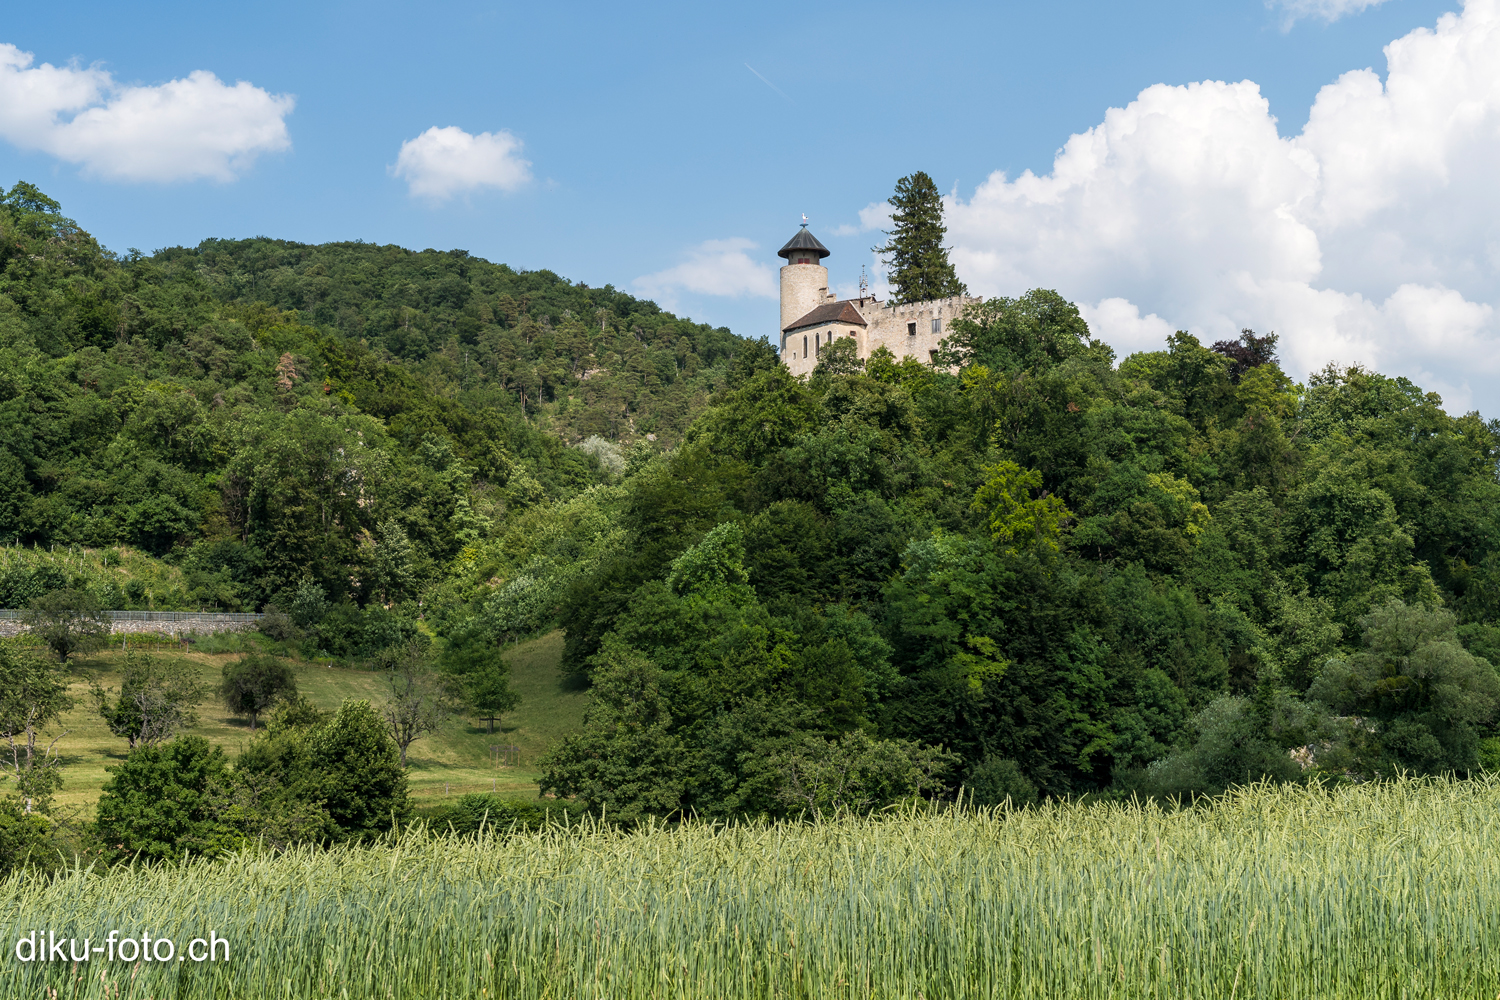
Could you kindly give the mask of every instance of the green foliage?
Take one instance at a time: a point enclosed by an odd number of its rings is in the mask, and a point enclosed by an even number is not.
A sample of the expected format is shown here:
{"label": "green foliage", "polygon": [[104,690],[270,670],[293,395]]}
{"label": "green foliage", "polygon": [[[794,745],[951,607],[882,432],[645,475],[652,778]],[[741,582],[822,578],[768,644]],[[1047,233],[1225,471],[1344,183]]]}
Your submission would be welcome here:
{"label": "green foliage", "polygon": [[1054,291],[1038,289],[1017,298],[996,297],[966,306],[960,317],[953,322],[943,348],[946,362],[965,366],[978,365],[1011,372],[1043,370],[1082,355],[1095,344],[1077,308]]}
{"label": "green foliage", "polygon": [[[611,288],[590,289],[545,272],[519,272],[466,255],[351,244],[312,246],[270,240],[220,241],[119,258],[106,253],[39,192],[22,184],[8,213],[0,303],[4,384],[0,402],[0,520],[6,540],[42,546],[132,546],[171,561],[178,574],[171,584],[132,574],[91,574],[84,584],[108,607],[259,609],[270,600],[286,608],[292,591],[311,582],[333,603],[420,600],[515,514],[617,475],[595,453],[566,446],[591,435],[622,445],[644,437],[675,444],[747,343],[724,330],[685,322]],[[47,590],[83,589],[74,578],[21,581],[0,572],[0,588],[18,595],[0,604],[17,608]]]}
{"label": "green foliage", "polygon": [[150,861],[166,861],[197,853],[212,855],[231,848],[236,841],[232,831],[222,820],[213,804],[214,794],[229,784],[228,760],[222,749],[197,736],[184,736],[163,744],[143,745],[132,750],[123,763],[112,769],[98,804],[96,825],[99,839],[117,858]]}
{"label": "green foliage", "polygon": [[1035,785],[1026,778],[1019,765],[1013,760],[997,758],[991,755],[984,758],[972,770],[966,787],[974,804],[981,806],[998,806],[1007,804],[1018,809],[1037,802],[1038,793]]}
{"label": "green foliage", "polygon": [[90,693],[97,710],[113,734],[126,738],[130,748],[160,744],[197,722],[195,707],[205,694],[192,664],[185,660],[156,656],[132,649],[127,651],[118,696],[112,699],[113,689],[106,690],[96,682]]}
{"label": "green foliage", "polygon": [[461,795],[451,804],[440,806],[426,817],[429,828],[438,833],[450,833],[463,836],[526,833],[544,829],[553,824],[567,824],[573,821],[577,810],[559,802],[514,799],[487,793]]}
{"label": "green foliage", "polygon": [[1344,715],[1356,715],[1361,721],[1351,734],[1356,768],[1366,775],[1390,775],[1402,771],[1417,773],[1466,772],[1480,768],[1480,738],[1500,707],[1500,677],[1491,663],[1468,652],[1457,638],[1454,616],[1445,610],[1411,606],[1392,598],[1361,620],[1363,649],[1350,656],[1329,659],[1308,691],[1308,697]]}
{"label": "green foliage", "polygon": [[943,777],[959,758],[940,749],[899,740],[877,740],[856,729],[836,741],[809,735],[783,750],[774,760],[784,779],[779,793],[784,804],[795,810],[804,810],[817,817],[847,813],[859,814],[922,796],[942,793],[946,788]]}
{"label": "green foliage", "polygon": [[509,684],[510,667],[496,644],[482,633],[470,630],[453,637],[444,651],[440,666],[448,674],[457,678],[462,688],[464,704],[477,716],[488,721],[490,734],[501,715],[514,709],[520,702],[520,696]]}
{"label": "green foliage", "polygon": [[1258,717],[1248,699],[1226,696],[1214,700],[1191,721],[1197,738],[1188,749],[1154,761],[1143,773],[1126,775],[1125,787],[1157,796],[1182,796],[1195,793],[1216,794],[1234,785],[1246,785],[1267,779],[1286,781],[1300,777],[1301,768],[1266,732],[1264,720]]}
{"label": "green foliage", "polygon": [[967,290],[958,279],[942,243],[946,232],[942,219],[941,195],[931,177],[924,172],[919,171],[897,180],[895,192],[890,199],[894,229],[888,232],[889,243],[874,250],[886,258],[894,302],[912,302],[946,298],[964,294]]}
{"label": "green foliage", "polygon": [[663,672],[639,653],[620,644],[610,644],[599,654],[593,671],[594,696],[587,713],[583,732],[565,737],[541,762],[544,773],[539,790],[575,798],[620,822],[635,822],[649,814],[665,815],[680,810],[690,762],[680,739],[671,733],[672,718],[663,688]]}
{"label": "green foliage", "polygon": [[1045,495],[1034,497],[1030,494],[1043,486],[1040,471],[1023,469],[1014,462],[1006,461],[984,468],[985,482],[976,493],[973,504],[974,509],[987,514],[992,538],[1005,547],[1032,545],[1056,553],[1064,524],[1073,516],[1058,497]]}
{"label": "green foliage", "polygon": [[46,817],[38,813],[28,813],[15,797],[0,798],[0,877],[5,877],[16,871],[29,868],[53,868],[59,859],[52,849],[50,825]]}
{"label": "green foliage", "polygon": [[63,589],[50,591],[33,599],[21,619],[30,637],[40,640],[64,662],[77,653],[96,650],[106,642],[110,631],[110,623],[96,597],[86,591]]}
{"label": "green foliage", "polygon": [[[3,769],[13,780],[25,813],[49,811],[51,796],[61,784],[60,759],[55,752],[59,736],[48,741],[42,731],[73,706],[67,693],[68,679],[58,668],[7,642],[0,642],[0,738],[5,739]],[[16,837],[25,832],[19,827]]]}
{"label": "green foliage", "polygon": [[295,675],[287,661],[265,654],[252,654],[225,664],[219,693],[227,709],[234,714],[250,715],[250,729],[254,732],[258,715],[283,699],[296,699]]}
{"label": "green foliage", "polygon": [[317,790],[340,840],[364,840],[401,826],[410,816],[407,781],[400,752],[383,720],[366,700],[347,700],[327,724],[316,729],[308,736],[307,757],[317,776]]}

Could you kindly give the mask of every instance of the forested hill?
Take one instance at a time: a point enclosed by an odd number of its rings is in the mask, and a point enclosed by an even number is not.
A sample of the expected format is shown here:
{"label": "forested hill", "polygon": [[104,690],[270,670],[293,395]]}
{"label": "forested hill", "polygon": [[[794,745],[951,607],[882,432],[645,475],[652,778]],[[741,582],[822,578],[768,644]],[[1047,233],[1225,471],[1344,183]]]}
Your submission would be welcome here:
{"label": "forested hill", "polygon": [[334,598],[368,596],[380,524],[415,568],[396,589],[409,594],[434,582],[476,529],[499,512],[567,495],[609,477],[623,459],[617,446],[650,439],[652,448],[674,445],[745,342],[727,330],[684,321],[626,293],[569,282],[548,271],[521,272],[456,251],[421,251],[356,243],[307,245],[268,239],[208,240],[197,247],[111,255],[35,187],[21,182],[0,201],[0,539],[29,546],[127,544],[181,563],[197,580],[171,598],[178,603],[255,607],[310,571]]}
{"label": "forested hill", "polygon": [[681,321],[630,297],[451,254],[349,244],[310,247],[258,239],[112,258],[34,188],[18,185],[0,207],[0,537],[37,546],[129,544],[159,556],[144,583],[135,552],[49,554],[17,546],[0,556],[0,603],[19,604],[49,590],[90,590],[105,604],[284,608],[277,634],[312,656],[372,662],[433,634],[445,663],[493,662],[502,643],[563,627],[568,667],[594,686],[587,724],[547,759],[544,787],[624,819],[689,810],[708,816],[870,808],[966,786],[979,802],[1088,793],[1215,791],[1253,778],[1358,780],[1397,773],[1500,771],[1500,423],[1448,412],[1408,380],[1331,366],[1299,385],[1278,367],[1274,335],[1208,345],[1179,332],[1158,350],[1117,358],[1055,292],[990,300],[959,319],[934,366],[830,346],[809,378],[792,377],[770,345]]}
{"label": "forested hill", "polygon": [[1500,427],[1476,414],[1454,417],[1409,381],[1332,366],[1298,386],[1275,364],[1275,337],[1251,334],[1209,347],[1179,332],[1158,350],[1116,359],[1056,293],[1033,292],[966,311],[936,368],[878,353],[863,364],[836,343],[806,381],[791,376],[773,355],[749,352],[681,447],[629,478],[614,506],[623,536],[561,601],[569,658],[595,685],[588,726],[553,755],[547,787],[606,805],[615,816],[688,809],[710,815],[879,806],[912,795],[948,795],[961,783],[981,803],[1048,795],[1211,792],[1255,778],[1361,780],[1385,774],[1500,770],[1500,481]]}

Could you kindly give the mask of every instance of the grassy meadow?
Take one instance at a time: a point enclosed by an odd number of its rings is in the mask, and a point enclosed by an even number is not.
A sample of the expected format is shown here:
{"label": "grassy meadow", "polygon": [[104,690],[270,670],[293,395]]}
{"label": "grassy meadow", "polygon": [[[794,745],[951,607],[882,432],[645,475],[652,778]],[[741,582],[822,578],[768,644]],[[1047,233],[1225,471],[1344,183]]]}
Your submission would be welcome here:
{"label": "grassy meadow", "polygon": [[684,825],[622,833],[599,827],[457,840],[412,834],[380,847],[237,857],[176,867],[76,871],[53,878],[15,876],[0,885],[5,947],[34,927],[77,940],[113,929],[183,942],[214,932],[232,943],[227,963],[0,963],[0,992],[7,996],[233,998],[731,998],[939,998],[1251,1000],[1491,997],[1500,985],[1500,782],[1405,781],[1334,789],[1258,786],[1231,793],[1212,805],[1173,811],[1127,803],[1057,805],[1017,812],[901,814],[809,824]]}
{"label": "grassy meadow", "polygon": [[[411,747],[408,770],[413,797],[419,805],[438,802],[443,796],[482,791],[535,795],[538,776],[535,763],[555,738],[581,725],[586,692],[568,688],[560,671],[562,636],[558,632],[515,647],[506,655],[512,666],[512,682],[523,698],[519,708],[505,716],[492,737],[484,722],[460,715],[438,734],[418,740]],[[125,758],[127,741],[109,733],[88,694],[94,680],[117,689],[123,652],[116,648],[76,660],[71,691],[76,703],[53,730],[68,730],[58,745],[64,760],[64,784],[56,799],[60,806],[83,808],[90,817],[109,769]],[[248,719],[230,715],[215,696],[224,663],[243,654],[184,652],[172,642],[154,643],[155,655],[183,659],[197,666],[208,694],[198,708],[199,724],[188,731],[223,746],[232,759],[250,738]],[[355,668],[300,661],[295,664],[298,690],[322,709],[333,710],[346,698],[366,698],[379,707],[388,689],[381,674]],[[493,743],[520,747],[519,766],[491,766],[489,748]],[[137,639],[136,648],[153,649],[150,639]]]}

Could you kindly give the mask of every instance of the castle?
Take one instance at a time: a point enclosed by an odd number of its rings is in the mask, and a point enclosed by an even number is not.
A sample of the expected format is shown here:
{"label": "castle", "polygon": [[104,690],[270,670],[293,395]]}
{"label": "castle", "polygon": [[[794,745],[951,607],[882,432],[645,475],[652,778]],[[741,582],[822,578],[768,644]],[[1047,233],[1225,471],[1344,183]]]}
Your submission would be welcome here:
{"label": "castle", "polygon": [[872,296],[841,300],[829,289],[828,270],[820,262],[832,253],[810,233],[805,224],[777,253],[789,262],[780,269],[780,357],[794,375],[812,372],[820,352],[836,338],[849,337],[856,342],[858,358],[867,359],[878,347],[885,346],[898,359],[909,356],[927,363],[948,331],[948,327],[966,305],[980,299],[968,296],[893,305],[879,302]]}

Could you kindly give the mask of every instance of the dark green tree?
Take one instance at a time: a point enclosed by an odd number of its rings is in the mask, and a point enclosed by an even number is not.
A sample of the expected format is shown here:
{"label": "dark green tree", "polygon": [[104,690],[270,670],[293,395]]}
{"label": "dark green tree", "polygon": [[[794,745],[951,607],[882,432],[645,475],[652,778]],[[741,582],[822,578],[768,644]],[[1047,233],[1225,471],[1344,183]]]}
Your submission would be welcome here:
{"label": "dark green tree", "polygon": [[972,771],[967,782],[967,791],[970,799],[974,804],[982,806],[999,806],[1008,804],[1013,807],[1022,807],[1035,803],[1038,797],[1036,786],[1024,775],[1016,761],[989,755],[982,759]]}
{"label": "dark green tree", "polygon": [[858,729],[835,741],[809,735],[781,752],[775,760],[783,778],[780,794],[785,806],[815,815],[865,812],[919,796],[940,795],[947,789],[943,777],[959,760],[957,755],[910,741],[873,739]]}
{"label": "dark green tree", "polygon": [[228,761],[222,749],[197,736],[185,736],[165,744],[136,747],[121,765],[112,768],[97,807],[97,835],[116,857],[162,862],[189,854],[215,854],[238,845],[235,833],[220,817],[212,798],[230,784]]}
{"label": "dark green tree", "polygon": [[510,666],[494,641],[477,629],[454,635],[443,653],[440,665],[445,672],[460,679],[465,704],[480,718],[488,721],[490,734],[502,714],[513,710],[520,702],[520,696],[510,685]]}
{"label": "dark green tree", "polygon": [[70,589],[50,591],[32,600],[22,616],[22,621],[31,636],[43,642],[63,661],[78,653],[88,652],[101,648],[110,633],[111,625],[97,598],[85,591]]}
{"label": "dark green tree", "polygon": [[1330,658],[1308,692],[1308,697],[1345,716],[1356,715],[1366,722],[1352,732],[1357,770],[1369,775],[1391,775],[1402,770],[1420,773],[1467,772],[1479,767],[1478,740],[1500,710],[1500,677],[1491,663],[1466,651],[1457,635],[1455,617],[1447,610],[1408,605],[1393,597],[1359,621],[1363,631],[1363,649],[1351,656]]}
{"label": "dark green tree", "polygon": [[314,730],[307,741],[308,766],[317,774],[317,789],[341,840],[366,840],[404,824],[410,816],[407,779],[399,751],[385,722],[366,700],[346,700],[328,723]]}
{"label": "dark green tree", "polygon": [[287,661],[270,655],[252,654],[224,664],[220,694],[227,709],[236,715],[249,715],[251,732],[255,732],[257,716],[280,700],[296,698],[296,682],[295,673]]}
{"label": "dark green tree", "polygon": [[565,736],[542,760],[541,791],[578,799],[591,807],[603,807],[610,816],[629,823],[651,814],[664,815],[680,810],[686,779],[693,769],[689,751],[672,731],[671,709],[662,689],[663,672],[636,651],[611,640],[595,659],[594,692],[582,732]]}
{"label": "dark green tree", "polygon": [[948,298],[966,293],[966,288],[958,279],[943,243],[946,232],[943,222],[941,196],[931,176],[919,171],[898,180],[894,194],[890,200],[895,228],[886,234],[891,238],[884,246],[874,248],[875,252],[883,255],[890,269],[889,278],[894,293],[892,301],[898,303]]}
{"label": "dark green tree", "polygon": [[13,798],[7,797],[0,800],[0,877],[4,877],[19,869],[29,867],[53,867],[59,858],[58,853],[52,849],[49,835],[50,829],[48,819],[42,815],[25,813],[21,803]]}

